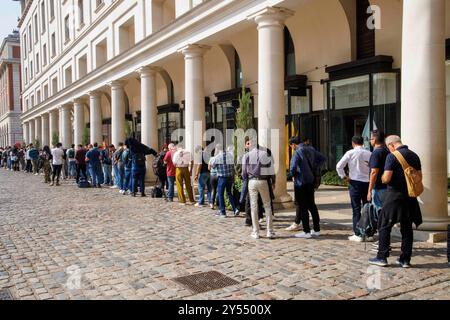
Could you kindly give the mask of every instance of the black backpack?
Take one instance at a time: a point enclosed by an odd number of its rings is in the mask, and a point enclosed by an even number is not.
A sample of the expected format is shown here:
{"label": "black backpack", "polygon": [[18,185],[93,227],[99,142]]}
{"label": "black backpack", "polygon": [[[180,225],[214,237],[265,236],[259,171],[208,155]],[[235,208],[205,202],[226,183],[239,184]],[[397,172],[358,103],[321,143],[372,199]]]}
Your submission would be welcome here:
{"label": "black backpack", "polygon": [[81,178],[80,179],[78,185],[79,188],[90,188],[91,186],[89,182],[83,177]]}
{"label": "black backpack", "polygon": [[154,198],[161,198],[163,197],[163,193],[162,189],[158,186],[155,186],[152,190],[151,197]]}
{"label": "black backpack", "polygon": [[357,228],[362,238],[373,237],[377,233],[378,221],[379,212],[380,210],[371,203],[367,203],[363,208],[361,213],[361,217],[357,225]]}
{"label": "black backpack", "polygon": [[165,153],[161,152],[163,153],[158,154],[158,156],[154,158],[152,166],[154,174],[158,176],[163,175],[165,174],[166,170],[166,168],[164,164]]}

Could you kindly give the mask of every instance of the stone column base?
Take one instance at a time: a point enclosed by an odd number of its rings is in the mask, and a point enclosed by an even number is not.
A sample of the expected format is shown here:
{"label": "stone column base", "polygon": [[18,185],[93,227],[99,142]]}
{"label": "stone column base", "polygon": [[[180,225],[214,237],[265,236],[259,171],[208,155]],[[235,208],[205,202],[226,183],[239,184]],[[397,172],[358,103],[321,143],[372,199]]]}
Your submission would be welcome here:
{"label": "stone column base", "polygon": [[[447,241],[447,232],[441,231],[430,231],[414,230],[414,239],[415,241],[431,243],[441,243]],[[400,228],[397,226],[392,229],[392,236],[399,238],[401,238],[401,235]]]}
{"label": "stone column base", "polygon": [[277,211],[281,210],[292,209],[296,207],[292,198],[289,194],[285,193],[287,194],[280,196],[276,197],[274,201],[273,202],[274,210]]}

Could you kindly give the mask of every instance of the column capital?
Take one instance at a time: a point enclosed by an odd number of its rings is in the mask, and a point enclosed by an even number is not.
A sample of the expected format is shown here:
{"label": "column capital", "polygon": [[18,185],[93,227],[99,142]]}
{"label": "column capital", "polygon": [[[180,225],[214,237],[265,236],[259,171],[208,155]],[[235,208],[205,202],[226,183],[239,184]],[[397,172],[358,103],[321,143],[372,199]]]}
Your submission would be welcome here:
{"label": "column capital", "polygon": [[158,71],[159,70],[155,67],[149,66],[145,66],[136,70],[136,72],[140,74],[141,78],[146,77],[155,76]]}
{"label": "column capital", "polygon": [[85,103],[85,99],[83,98],[75,98],[74,100],[73,98],[73,102],[74,106],[76,104],[81,104]]}
{"label": "column capital", "polygon": [[99,97],[103,94],[102,93],[101,91],[97,91],[93,90],[94,91],[89,91],[88,94],[90,97]]}
{"label": "column capital", "polygon": [[258,29],[265,27],[285,27],[285,20],[290,17],[294,15],[294,11],[285,8],[279,7],[267,7],[262,10],[251,15],[246,19],[255,21],[258,25]]}
{"label": "column capital", "polygon": [[59,108],[63,111],[69,111],[72,107],[72,105],[70,104],[65,104],[63,105]]}
{"label": "column capital", "polygon": [[186,59],[197,57],[200,57],[204,55],[206,51],[208,51],[211,47],[206,45],[194,44],[190,44],[178,50],[178,52],[182,53]]}
{"label": "column capital", "polygon": [[112,88],[110,89],[115,89],[122,88],[126,85],[126,81],[122,80],[115,80],[108,83],[108,87],[109,86]]}
{"label": "column capital", "polygon": [[41,119],[45,119],[49,117],[49,113],[45,113],[41,115]]}

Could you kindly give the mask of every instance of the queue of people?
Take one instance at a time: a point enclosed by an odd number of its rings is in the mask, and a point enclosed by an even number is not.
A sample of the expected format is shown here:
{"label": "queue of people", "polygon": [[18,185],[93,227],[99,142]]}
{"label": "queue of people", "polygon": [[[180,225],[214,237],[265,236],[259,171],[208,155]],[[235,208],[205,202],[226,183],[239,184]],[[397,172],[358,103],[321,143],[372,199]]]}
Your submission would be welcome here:
{"label": "queue of people", "polygon": [[[207,206],[216,211],[215,216],[227,218],[227,206],[231,208],[234,216],[238,217],[243,210],[246,214],[245,225],[252,228],[251,238],[259,239],[264,212],[266,223],[266,237],[272,239],[276,237],[273,224],[274,215],[273,204],[276,182],[275,165],[271,150],[258,145],[256,141],[248,137],[245,141],[245,154],[237,164],[232,150],[217,143],[211,155],[199,145],[193,155],[182,147],[171,143],[158,152],[132,138],[118,145],[100,146],[96,143],[85,146],[73,146],[65,151],[59,142],[52,150],[47,145],[40,151],[31,144],[25,148],[15,146],[0,150],[2,167],[16,171],[20,170],[38,175],[43,174],[45,183],[55,186],[60,186],[60,179],[74,179],[78,185],[87,184],[95,188],[106,186],[119,190],[119,194],[145,197],[145,179],[147,172],[147,156],[153,156],[153,172],[157,179],[157,184],[153,189],[151,196],[165,198],[169,203],[174,201],[176,184],[180,205]],[[372,244],[377,256],[368,262],[378,266],[386,266],[390,251],[390,233],[395,224],[400,223],[402,236],[401,255],[397,263],[405,268],[410,267],[413,242],[413,223],[417,226],[421,225],[422,219],[417,197],[421,192],[421,165],[419,157],[404,144],[398,136],[386,137],[381,131],[372,131],[370,140],[373,152],[365,149],[363,137],[355,136],[352,140],[352,149],[343,156],[336,168],[339,176],[349,184],[349,193],[353,216],[353,234],[348,239],[356,242],[373,241],[373,237],[367,238],[359,228],[362,208],[369,202],[377,209],[379,241]],[[326,161],[326,157],[312,147],[308,138],[293,137],[288,141],[293,153],[288,174],[293,179],[296,210],[295,221],[285,231],[296,232],[295,237],[302,239],[321,237],[320,215],[315,200],[315,193],[320,183],[320,174]],[[232,191],[236,175],[242,179],[242,189],[239,195]],[[192,178],[198,185],[199,201],[195,202]],[[314,224],[310,227],[310,214]]]}

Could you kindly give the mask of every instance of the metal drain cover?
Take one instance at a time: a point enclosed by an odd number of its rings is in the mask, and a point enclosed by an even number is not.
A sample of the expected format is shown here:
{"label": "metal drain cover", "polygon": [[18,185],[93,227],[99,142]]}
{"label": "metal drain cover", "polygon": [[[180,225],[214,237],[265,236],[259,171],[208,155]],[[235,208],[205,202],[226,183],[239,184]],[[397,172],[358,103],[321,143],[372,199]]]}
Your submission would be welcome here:
{"label": "metal drain cover", "polygon": [[182,277],[175,278],[174,281],[182,285],[194,293],[202,293],[219,289],[224,288],[230,286],[239,284],[239,282],[220,273],[215,271],[200,273]]}
{"label": "metal drain cover", "polygon": [[7,289],[0,289],[0,301],[5,300],[14,300],[9,290]]}

